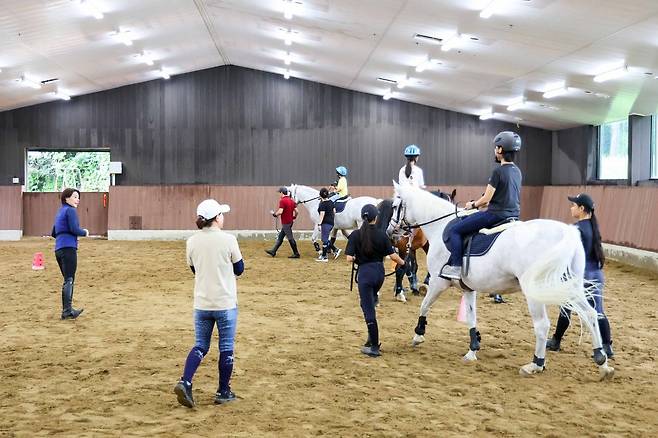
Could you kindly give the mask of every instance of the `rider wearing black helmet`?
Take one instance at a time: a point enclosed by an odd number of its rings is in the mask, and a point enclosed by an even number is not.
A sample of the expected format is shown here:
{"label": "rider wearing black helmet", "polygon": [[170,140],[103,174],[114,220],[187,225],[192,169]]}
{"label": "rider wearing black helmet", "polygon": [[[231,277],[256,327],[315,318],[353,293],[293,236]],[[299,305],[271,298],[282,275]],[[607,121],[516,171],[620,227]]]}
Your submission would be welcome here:
{"label": "rider wearing black helmet", "polygon": [[520,151],[522,142],[518,134],[510,131],[503,131],[494,137],[495,159],[501,165],[494,170],[490,178],[484,194],[479,200],[466,202],[466,209],[477,208],[488,206],[487,211],[478,212],[463,219],[450,230],[450,245],[451,255],[449,263],[443,269],[441,273],[443,277],[460,280],[463,254],[463,236],[493,225],[511,217],[518,217],[520,213],[520,195],[522,179],[522,174],[520,170],[514,163],[516,153]]}

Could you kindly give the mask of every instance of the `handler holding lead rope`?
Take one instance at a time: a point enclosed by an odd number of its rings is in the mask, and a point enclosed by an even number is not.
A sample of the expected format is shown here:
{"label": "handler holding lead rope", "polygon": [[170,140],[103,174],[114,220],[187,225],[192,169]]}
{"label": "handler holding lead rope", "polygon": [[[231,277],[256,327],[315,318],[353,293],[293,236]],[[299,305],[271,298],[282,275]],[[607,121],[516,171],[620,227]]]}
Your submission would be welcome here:
{"label": "handler holding lead rope", "polygon": [[381,356],[380,349],[379,336],[375,305],[377,294],[383,284],[385,277],[383,259],[388,256],[400,265],[406,264],[395,252],[385,232],[377,229],[375,225],[378,214],[377,208],[371,204],[366,204],[361,211],[361,216],[364,221],[360,229],[356,230],[349,236],[347,246],[345,251],[348,261],[358,263],[358,286],[361,306],[368,331],[368,340],[360,352],[372,357]]}

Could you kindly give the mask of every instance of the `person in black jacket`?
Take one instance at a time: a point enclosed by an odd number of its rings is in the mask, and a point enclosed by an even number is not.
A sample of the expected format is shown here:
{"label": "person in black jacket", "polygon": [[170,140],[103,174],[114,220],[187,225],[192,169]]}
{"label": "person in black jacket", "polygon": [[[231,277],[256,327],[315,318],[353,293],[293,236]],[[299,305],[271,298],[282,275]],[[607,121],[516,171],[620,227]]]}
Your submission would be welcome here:
{"label": "person in black jacket", "polygon": [[355,262],[358,266],[357,280],[361,306],[368,331],[368,340],[362,349],[362,353],[372,357],[376,357],[381,355],[380,351],[379,334],[375,308],[377,295],[384,282],[384,267],[383,260],[387,255],[398,264],[402,266],[406,263],[395,252],[386,233],[377,229],[375,225],[378,214],[377,208],[371,204],[366,204],[361,211],[361,216],[364,221],[360,229],[353,232],[349,237],[345,252],[349,262]]}
{"label": "person in black jacket", "polygon": [[[582,243],[585,251],[586,260],[585,273],[585,284],[594,288],[593,295],[590,300],[590,304],[595,308],[598,314],[598,322],[604,350],[608,358],[612,358],[614,354],[612,347],[610,324],[604,312],[603,303],[603,291],[605,280],[602,269],[605,262],[601,241],[601,236],[596,216],[594,212],[595,206],[593,199],[584,192],[574,197],[567,197],[571,203],[571,216],[578,220],[575,225],[580,229]],[[553,351],[559,351],[562,338],[570,323],[570,310],[561,307],[554,335],[547,342],[547,349]]]}

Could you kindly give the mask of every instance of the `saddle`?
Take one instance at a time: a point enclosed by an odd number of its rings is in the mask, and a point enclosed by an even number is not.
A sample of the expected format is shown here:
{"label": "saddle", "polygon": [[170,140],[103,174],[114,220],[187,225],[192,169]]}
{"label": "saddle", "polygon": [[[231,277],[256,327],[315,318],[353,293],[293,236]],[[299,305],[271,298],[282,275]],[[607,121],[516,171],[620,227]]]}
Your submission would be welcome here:
{"label": "saddle", "polygon": [[340,213],[344,211],[345,208],[348,201],[352,199],[349,195],[348,196],[334,200],[334,207],[336,211],[336,213]]}
{"label": "saddle", "polygon": [[[468,274],[470,265],[470,258],[483,256],[487,254],[497,239],[504,231],[520,222],[517,217],[511,217],[500,221],[489,228],[484,228],[470,234],[464,236],[463,243],[463,254],[465,259],[462,272],[465,277]],[[457,217],[448,223],[444,230],[442,237],[446,247],[450,248],[449,242],[450,240],[450,231],[458,222],[462,220],[462,217]]]}

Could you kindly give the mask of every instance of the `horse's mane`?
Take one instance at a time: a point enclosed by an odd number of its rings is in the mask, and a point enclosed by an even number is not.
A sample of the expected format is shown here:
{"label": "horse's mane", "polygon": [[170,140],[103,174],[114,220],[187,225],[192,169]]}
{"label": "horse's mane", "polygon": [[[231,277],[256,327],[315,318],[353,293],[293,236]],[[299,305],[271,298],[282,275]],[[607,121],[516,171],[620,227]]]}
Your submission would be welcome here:
{"label": "horse's mane", "polygon": [[393,203],[391,199],[386,199],[379,203],[377,207],[379,211],[378,219],[376,223],[376,228],[382,231],[386,231],[391,220],[393,213]]}
{"label": "horse's mane", "polygon": [[415,200],[413,207],[415,209],[422,205],[427,214],[439,216],[452,209],[454,210],[454,206],[451,202],[428,191],[408,185],[399,186],[398,190],[403,199],[408,202],[413,193]]}

